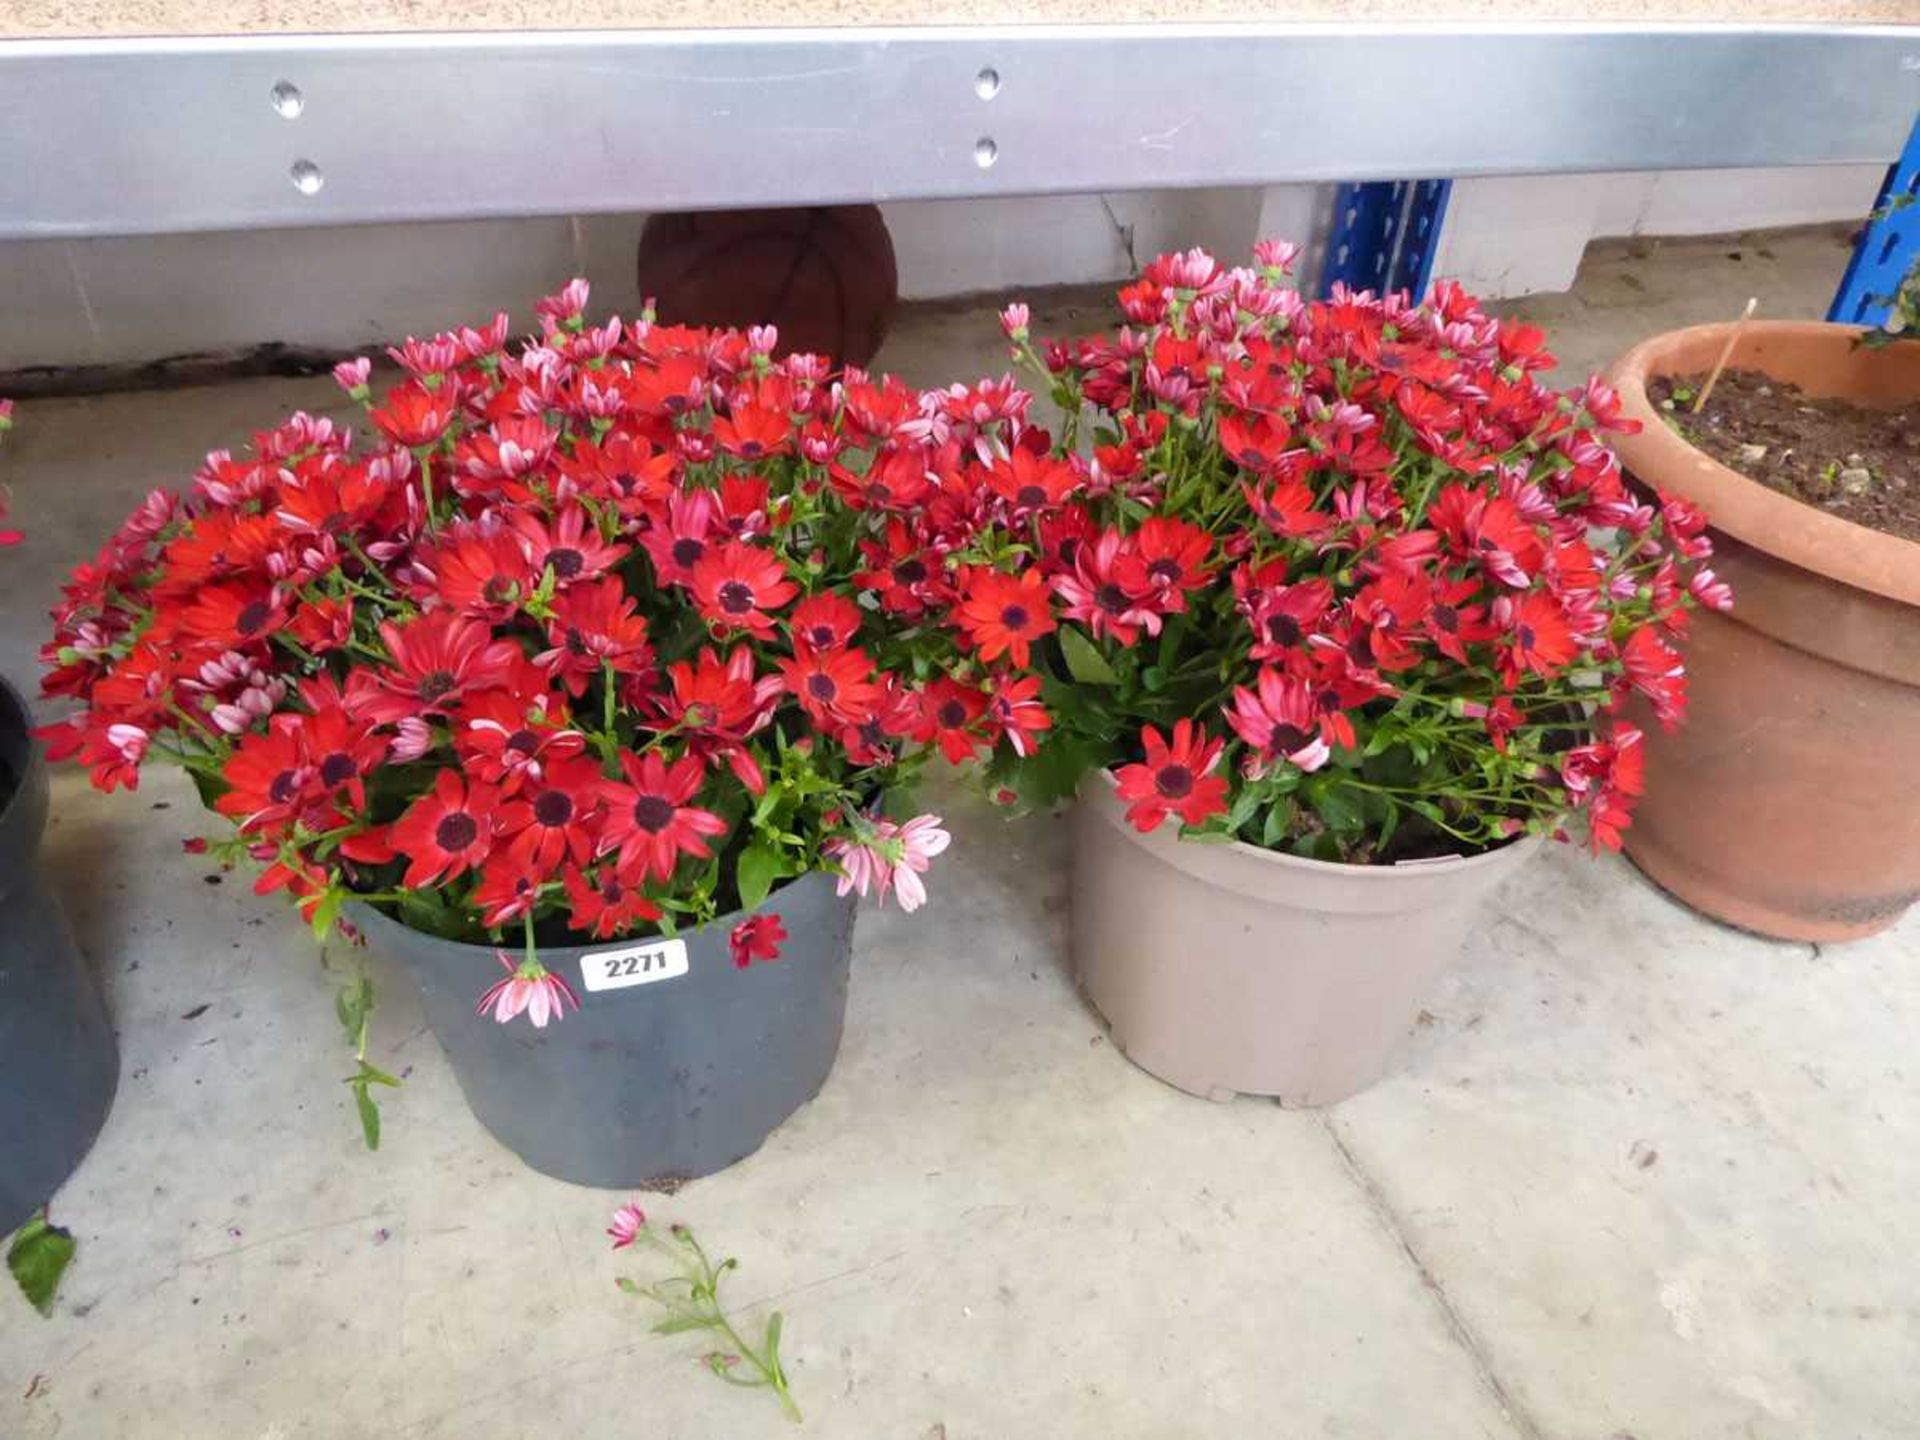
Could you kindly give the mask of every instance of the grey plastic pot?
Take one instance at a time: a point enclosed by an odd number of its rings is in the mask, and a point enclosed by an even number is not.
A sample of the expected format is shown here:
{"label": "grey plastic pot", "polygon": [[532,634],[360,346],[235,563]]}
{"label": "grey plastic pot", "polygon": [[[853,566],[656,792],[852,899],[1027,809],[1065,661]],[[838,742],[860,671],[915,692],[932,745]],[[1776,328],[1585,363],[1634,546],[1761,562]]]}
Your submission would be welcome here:
{"label": "grey plastic pot", "polygon": [[0,679],[0,1235],[16,1228],[51,1197],[89,1151],[110,1109],[117,1086],[119,1066],[117,1044],[99,988],[83,960],[64,915],[40,874],[37,856],[50,802],[45,762],[30,737],[31,719],[24,701]]}
{"label": "grey plastic pot", "polygon": [[1382,1076],[1438,974],[1451,962],[1489,892],[1536,853],[1541,842],[1532,838],[1484,855],[1376,867],[1318,862],[1244,845],[1183,842],[1174,823],[1146,835],[1129,825],[1110,774],[1089,775],[1077,804],[1070,947],[1084,994],[1109,1024],[1115,1043],[1134,1063],[1185,1092],[1221,1101],[1242,1093],[1276,1097],[1286,1106],[1324,1106],[1353,1095]]}
{"label": "grey plastic pot", "polygon": [[[495,1137],[536,1170],[574,1183],[602,1188],[628,1188],[705,1176],[743,1159],[821,1088],[836,1058],[844,1020],[855,900],[836,896],[834,877],[816,871],[778,890],[756,913],[779,915],[788,933],[779,959],[736,970],[727,941],[738,914],[681,934],[685,971],[678,972],[670,941],[622,941],[541,951],[542,963],[567,979],[582,1006],[538,1030],[523,1017],[503,1026],[474,1013],[479,997],[502,973],[492,948],[448,941],[407,927],[365,905],[349,905],[346,917],[365,934],[370,947],[400,963],[419,984],[429,1022],[476,1117]],[[591,988],[610,979],[626,981],[620,988]]]}

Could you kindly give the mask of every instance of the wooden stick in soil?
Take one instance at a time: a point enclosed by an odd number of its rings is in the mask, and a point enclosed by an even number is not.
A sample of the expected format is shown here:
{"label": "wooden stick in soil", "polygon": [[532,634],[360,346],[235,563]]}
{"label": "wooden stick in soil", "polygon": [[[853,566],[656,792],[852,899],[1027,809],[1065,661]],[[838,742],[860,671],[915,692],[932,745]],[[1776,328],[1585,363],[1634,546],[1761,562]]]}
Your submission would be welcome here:
{"label": "wooden stick in soil", "polygon": [[1743,331],[1744,326],[1756,313],[1758,302],[1757,297],[1751,297],[1741,316],[1732,326],[1718,359],[1705,384],[1697,396],[1691,410],[1691,414],[1699,414],[1707,402]]}

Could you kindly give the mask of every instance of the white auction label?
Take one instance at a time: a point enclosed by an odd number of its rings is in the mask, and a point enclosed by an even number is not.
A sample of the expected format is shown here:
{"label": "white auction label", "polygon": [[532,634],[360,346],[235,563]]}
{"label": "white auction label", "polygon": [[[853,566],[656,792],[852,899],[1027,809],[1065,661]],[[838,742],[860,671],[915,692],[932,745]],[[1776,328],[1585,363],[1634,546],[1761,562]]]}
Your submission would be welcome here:
{"label": "white auction label", "polygon": [[685,975],[689,969],[686,943],[680,938],[662,938],[624,949],[588,953],[581,958],[582,978],[587,991],[600,991],[654,983]]}

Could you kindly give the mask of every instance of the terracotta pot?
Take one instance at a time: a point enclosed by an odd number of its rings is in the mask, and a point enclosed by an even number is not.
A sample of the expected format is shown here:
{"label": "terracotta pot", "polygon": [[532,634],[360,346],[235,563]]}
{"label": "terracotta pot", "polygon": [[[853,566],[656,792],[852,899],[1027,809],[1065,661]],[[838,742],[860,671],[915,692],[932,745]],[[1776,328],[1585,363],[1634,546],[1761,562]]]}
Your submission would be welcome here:
{"label": "terracotta pot", "polygon": [[[1656,882],[1705,914],[1772,937],[1819,941],[1859,938],[1891,925],[1920,891],[1920,544],[1873,531],[1778,493],[1718,463],[1668,430],[1646,393],[1650,378],[1710,370],[1728,329],[1716,324],[1658,335],[1632,350],[1608,372],[1627,413],[1645,428],[1616,444],[1627,471],[1643,484],[1687,498],[1712,521],[1716,569],[1735,589],[1733,613],[1699,615],[1684,651],[1691,684],[1689,721],[1675,734],[1649,729],[1647,792],[1625,841],[1629,856]],[[1747,326],[1729,363],[1795,384],[1808,393],[1890,408],[1920,401],[1920,344],[1860,348],[1858,327],[1771,321]]]}
{"label": "terracotta pot", "polygon": [[1215,1100],[1241,1093],[1273,1096],[1289,1106],[1326,1105],[1348,1097],[1380,1078],[1438,974],[1451,962],[1489,892],[1538,851],[1536,838],[1483,855],[1373,867],[1306,860],[1239,843],[1213,844],[1180,840],[1177,824],[1143,835],[1128,823],[1110,774],[1090,775],[1077,805],[1071,948],[1080,984],[1131,1061],[1183,1091]]}

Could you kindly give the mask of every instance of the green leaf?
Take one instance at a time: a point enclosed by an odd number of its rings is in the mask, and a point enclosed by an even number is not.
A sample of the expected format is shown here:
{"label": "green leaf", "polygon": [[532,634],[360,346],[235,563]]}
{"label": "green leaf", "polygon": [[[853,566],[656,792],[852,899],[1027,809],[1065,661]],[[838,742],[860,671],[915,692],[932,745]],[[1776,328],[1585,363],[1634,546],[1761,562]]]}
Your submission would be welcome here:
{"label": "green leaf", "polygon": [[783,1328],[783,1314],[776,1310],[769,1317],[766,1328],[765,1351],[768,1364],[774,1368],[778,1368],[778,1351]]}
{"label": "green leaf", "polygon": [[22,1293],[42,1316],[50,1316],[57,1288],[76,1250],[76,1243],[68,1229],[51,1224],[43,1210],[16,1232],[8,1249],[7,1265]]}
{"label": "green leaf", "polygon": [[1329,829],[1336,834],[1352,836],[1363,828],[1364,817],[1354,795],[1333,784],[1317,786],[1309,796],[1309,802]]}
{"label": "green leaf", "polygon": [[366,1148],[370,1151],[379,1151],[381,1128],[379,1109],[371,1096],[367,1082],[358,1076],[348,1082],[353,1090]]}
{"label": "green leaf", "polygon": [[1070,673],[1074,680],[1082,684],[1113,685],[1118,682],[1118,676],[1110,664],[1091,640],[1078,627],[1066,626],[1057,631],[1060,645]]}
{"label": "green leaf", "polygon": [[774,882],[786,872],[787,864],[779,850],[761,838],[757,838],[740,856],[736,868],[736,883],[743,909],[756,910],[767,898]]}
{"label": "green leaf", "polygon": [[713,1328],[712,1323],[704,1317],[696,1316],[672,1316],[655,1323],[651,1328],[652,1334],[669,1335],[700,1329]]}
{"label": "green leaf", "polygon": [[315,906],[311,922],[311,927],[316,941],[324,942],[330,934],[348,897],[347,892],[337,886],[329,886],[321,895]]}
{"label": "green leaf", "polygon": [[1264,819],[1261,842],[1266,848],[1277,849],[1289,834],[1297,813],[1297,807],[1289,796],[1276,799],[1269,807]]}

